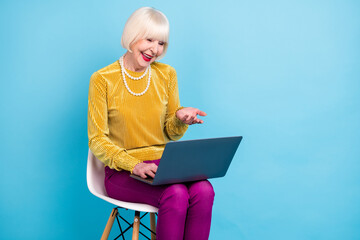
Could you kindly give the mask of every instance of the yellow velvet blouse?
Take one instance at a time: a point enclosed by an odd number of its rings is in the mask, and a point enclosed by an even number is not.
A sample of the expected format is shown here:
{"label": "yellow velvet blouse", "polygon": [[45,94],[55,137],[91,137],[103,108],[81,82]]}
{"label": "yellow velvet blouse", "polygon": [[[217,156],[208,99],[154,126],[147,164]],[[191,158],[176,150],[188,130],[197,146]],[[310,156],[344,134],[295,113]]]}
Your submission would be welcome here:
{"label": "yellow velvet blouse", "polygon": [[[90,81],[88,101],[88,127],[89,147],[93,154],[107,166],[114,169],[132,171],[135,165],[145,160],[149,160],[160,159],[166,143],[172,140],[177,140],[181,138],[189,127],[174,116],[176,112],[180,107],[176,72],[174,68],[166,64],[155,62],[151,64],[151,80],[149,88],[143,96],[135,96],[129,93],[125,86],[121,72],[120,63],[117,61],[99,70],[92,75]],[[139,93],[146,89],[149,72],[145,77],[139,80],[132,80],[126,76],[126,81],[132,92]],[[132,76],[138,77],[144,73],[134,72],[127,70]]]}

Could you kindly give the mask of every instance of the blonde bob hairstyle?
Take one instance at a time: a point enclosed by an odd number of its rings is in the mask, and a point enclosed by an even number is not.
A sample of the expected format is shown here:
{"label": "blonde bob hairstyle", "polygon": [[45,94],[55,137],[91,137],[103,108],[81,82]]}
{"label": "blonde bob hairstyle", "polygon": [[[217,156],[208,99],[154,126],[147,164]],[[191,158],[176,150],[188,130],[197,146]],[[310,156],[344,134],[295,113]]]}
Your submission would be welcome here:
{"label": "blonde bob hairstyle", "polygon": [[130,16],[125,25],[122,36],[121,41],[121,45],[131,53],[131,46],[136,42],[141,39],[152,39],[164,42],[164,48],[163,52],[157,59],[162,58],[166,53],[168,47],[169,33],[169,23],[167,17],[160,11],[150,7],[143,7],[138,9]]}

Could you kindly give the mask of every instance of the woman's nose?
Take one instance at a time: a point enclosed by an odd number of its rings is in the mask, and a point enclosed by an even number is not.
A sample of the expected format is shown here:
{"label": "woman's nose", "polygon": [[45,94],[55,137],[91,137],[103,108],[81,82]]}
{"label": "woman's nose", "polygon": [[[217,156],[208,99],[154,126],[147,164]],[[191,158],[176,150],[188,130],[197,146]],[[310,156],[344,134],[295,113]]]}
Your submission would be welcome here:
{"label": "woman's nose", "polygon": [[150,51],[151,50],[153,54],[153,55],[157,55],[158,51],[158,45],[157,41],[154,41],[152,44]]}

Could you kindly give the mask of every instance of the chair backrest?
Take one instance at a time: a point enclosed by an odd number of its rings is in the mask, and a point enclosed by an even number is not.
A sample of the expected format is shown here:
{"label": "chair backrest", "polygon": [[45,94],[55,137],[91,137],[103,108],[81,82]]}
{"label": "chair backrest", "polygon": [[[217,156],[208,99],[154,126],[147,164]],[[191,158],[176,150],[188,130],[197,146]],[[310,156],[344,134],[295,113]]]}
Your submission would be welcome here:
{"label": "chair backrest", "polygon": [[107,196],[108,196],[105,189],[104,182],[105,173],[104,170],[104,164],[94,156],[92,152],[89,150],[88,154],[87,171],[87,184],[89,189],[91,193],[99,197],[101,197],[98,195]]}

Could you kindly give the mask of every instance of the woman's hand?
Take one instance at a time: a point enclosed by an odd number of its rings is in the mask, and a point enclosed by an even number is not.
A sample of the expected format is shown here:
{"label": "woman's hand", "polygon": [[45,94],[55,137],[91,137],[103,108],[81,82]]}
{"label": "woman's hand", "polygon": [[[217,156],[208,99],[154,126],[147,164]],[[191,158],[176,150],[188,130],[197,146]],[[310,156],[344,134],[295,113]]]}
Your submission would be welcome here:
{"label": "woman's hand", "polygon": [[180,109],[176,113],[176,117],[184,123],[190,125],[200,123],[201,125],[204,121],[200,119],[197,118],[197,115],[201,116],[205,116],[208,115],[204,112],[196,108],[188,107]]}
{"label": "woman's hand", "polygon": [[132,172],[133,172],[133,174],[137,175],[143,178],[147,178],[149,176],[153,178],[155,177],[155,174],[157,170],[158,166],[154,163],[138,163],[134,168]]}

